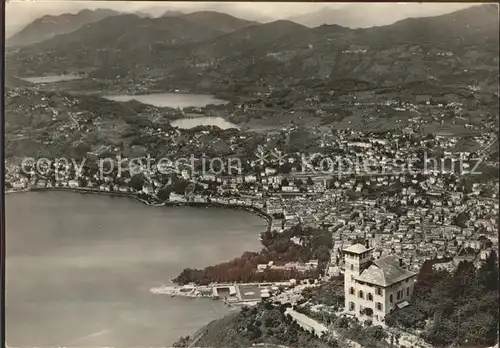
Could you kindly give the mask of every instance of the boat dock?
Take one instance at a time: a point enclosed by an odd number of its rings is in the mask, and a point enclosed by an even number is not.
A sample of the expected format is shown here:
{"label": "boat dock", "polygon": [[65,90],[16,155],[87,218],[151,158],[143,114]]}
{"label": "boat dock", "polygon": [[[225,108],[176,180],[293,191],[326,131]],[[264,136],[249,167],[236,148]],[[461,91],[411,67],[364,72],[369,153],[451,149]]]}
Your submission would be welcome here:
{"label": "boat dock", "polygon": [[288,282],[268,283],[239,283],[217,284],[213,284],[205,286],[194,285],[174,286],[164,286],[156,288],[152,288],[150,291],[155,294],[159,294],[170,295],[171,297],[180,296],[219,299],[223,300],[227,305],[233,305],[254,304],[259,302],[263,299],[271,296],[272,293],[276,291],[281,287],[287,288],[292,284]]}

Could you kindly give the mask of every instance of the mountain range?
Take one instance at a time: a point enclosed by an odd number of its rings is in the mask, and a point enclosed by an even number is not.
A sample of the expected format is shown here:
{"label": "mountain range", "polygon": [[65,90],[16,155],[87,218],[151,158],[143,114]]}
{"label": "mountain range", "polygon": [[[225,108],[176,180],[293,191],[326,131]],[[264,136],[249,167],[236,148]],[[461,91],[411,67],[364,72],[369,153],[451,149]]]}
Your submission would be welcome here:
{"label": "mountain range", "polygon": [[260,81],[266,84],[288,84],[301,79],[355,78],[382,85],[402,83],[432,78],[449,83],[468,82],[489,85],[496,82],[498,74],[498,5],[486,4],[464,9],[440,16],[405,19],[390,25],[363,29],[352,29],[336,25],[324,25],[312,28],[285,20],[262,24],[211,11],[205,11],[172,17],[144,18],[130,14],[122,14],[84,25],[79,29],[21,49],[16,53],[7,57],[7,64],[18,74],[58,73],[64,70],[85,69],[107,70],[111,66],[121,70],[120,75],[131,73],[149,77],[154,69],[154,78],[163,78],[166,83],[184,84],[189,88],[202,87],[211,88],[240,81]]}
{"label": "mountain range", "polygon": [[[143,12],[137,12],[132,14],[119,12],[111,10],[99,9],[94,11],[88,10],[83,10],[75,14],[65,14],[57,16],[44,16],[34,21],[22,30],[7,40],[7,46],[11,47],[16,46],[27,46],[48,40],[56,36],[71,33],[78,29],[83,28],[82,32],[76,33],[76,37],[92,27],[88,25],[110,17],[121,16],[120,18],[113,19],[101,24],[103,26],[114,21],[121,24],[127,23],[133,27],[136,24],[143,27],[154,27],[159,28],[163,26],[162,30],[166,30],[166,26],[172,26],[175,31],[176,24],[181,25],[183,30],[186,29],[186,36],[192,34],[193,30],[189,31],[190,24],[195,27],[192,29],[207,35],[201,35],[202,38],[233,31],[252,25],[258,24],[258,22],[244,20],[226,14],[213,11],[202,11],[186,14],[179,11],[174,11],[168,10],[161,16],[157,18]],[[203,28],[196,28],[202,24],[208,32],[203,33]],[[98,33],[92,32],[91,36]],[[155,34],[160,36],[160,31]],[[144,20],[140,22],[139,18]],[[165,20],[169,17],[169,21]],[[182,21],[184,25],[180,24]]]}
{"label": "mountain range", "polygon": [[9,38],[6,43],[7,46],[21,46],[28,45],[40,42],[61,34],[69,33],[78,29],[87,24],[96,22],[110,16],[119,15],[121,12],[107,9],[98,9],[96,10],[83,10],[75,14],[70,14],[68,13],[56,16],[46,15],[35,20],[28,25],[26,27]]}
{"label": "mountain range", "polygon": [[[247,3],[181,3],[157,4],[153,6],[146,6],[136,3],[125,6],[115,6],[110,3],[102,4],[102,6],[109,6],[113,11],[99,8],[95,8],[99,3],[88,3],[87,10],[81,10],[86,4],[75,2],[67,2],[62,5],[55,7],[47,3],[38,3],[27,6],[17,3],[7,3],[6,32],[7,39],[23,30],[27,31],[13,40],[9,40],[8,44],[23,45],[41,41],[55,34],[60,34],[70,32],[94,20],[92,16],[99,19],[120,13],[132,13],[143,17],[156,18],[162,16],[178,16],[195,12],[213,11],[223,13],[250,21],[266,23],[282,19],[290,20],[310,27],[314,27],[326,24],[335,24],[353,28],[357,28],[391,24],[399,20],[410,17],[434,16],[454,11],[472,5],[469,3],[448,4],[432,3],[421,4],[417,3],[394,4],[370,3],[344,5],[340,4],[305,4],[296,3],[285,5],[267,3],[259,8]],[[44,26],[39,23],[43,20],[53,24]],[[89,9],[95,9],[95,14],[90,16]],[[291,17],[290,13],[300,13]],[[72,22],[68,28],[66,22]]]}
{"label": "mountain range", "polygon": [[[214,11],[251,21],[266,22],[272,21],[278,19],[273,16],[268,16],[262,13],[261,6],[252,6],[251,3],[234,3],[222,2],[218,3],[200,2],[165,2],[161,3],[141,2],[131,2],[124,4],[113,2],[88,1],[84,2],[79,1],[49,2],[6,2],[6,18],[5,28],[6,38],[9,38],[38,19],[48,16],[55,17],[62,16],[77,15],[79,11],[86,10],[99,10],[105,8],[124,13],[133,13],[143,17],[157,18],[163,15],[179,15],[202,11]],[[286,10],[285,13],[282,18],[286,17]]]}
{"label": "mountain range", "polygon": [[183,44],[199,42],[218,37],[233,31],[257,24],[257,23],[239,19],[228,15],[216,12],[205,11],[177,16],[171,16],[155,18],[143,17],[133,14],[124,14],[108,17],[98,22],[86,24],[76,31],[59,35],[38,43],[25,47],[20,50],[21,55],[28,52],[49,52],[54,57],[72,57],[72,54],[77,54],[91,64],[99,59],[100,54],[108,56],[118,51],[131,53],[131,62],[139,54],[148,56],[152,50],[164,47],[177,47]]}
{"label": "mountain range", "polygon": [[250,21],[238,18],[232,16],[227,14],[214,11],[200,11],[195,13],[177,15],[177,17],[184,19],[195,24],[203,25],[207,27],[217,31],[221,31],[227,33],[242,29],[251,26],[261,24],[254,21]]}
{"label": "mountain range", "polygon": [[273,21],[279,19],[274,16],[268,16],[263,14],[259,11],[257,11],[246,8],[240,6],[241,4],[229,2],[212,2],[172,3],[157,4],[145,7],[140,10],[141,13],[146,13],[153,17],[167,16],[187,14],[197,12],[206,12],[206,11],[223,13],[235,17],[244,19],[250,21],[254,21],[263,23]]}
{"label": "mountain range", "polygon": [[445,14],[457,10],[469,7],[472,4],[448,3],[445,8],[437,4],[428,3],[424,6],[420,3],[363,3],[361,10],[359,4],[349,4],[337,9],[325,6],[313,12],[303,14],[287,18],[287,19],[309,27],[316,27],[325,24],[330,25],[334,24],[351,28],[366,28],[376,26],[389,25],[406,18],[434,16]]}

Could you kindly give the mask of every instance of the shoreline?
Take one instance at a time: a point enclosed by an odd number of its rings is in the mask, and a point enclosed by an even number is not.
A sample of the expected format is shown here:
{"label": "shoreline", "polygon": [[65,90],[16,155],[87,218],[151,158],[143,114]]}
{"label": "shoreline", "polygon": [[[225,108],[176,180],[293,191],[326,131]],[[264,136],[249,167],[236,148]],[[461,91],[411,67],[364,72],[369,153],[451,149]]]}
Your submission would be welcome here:
{"label": "shoreline", "polygon": [[[262,296],[255,296],[255,293],[249,294],[243,293],[245,287],[251,286],[253,290],[259,289],[270,291],[278,290],[280,286],[289,287],[293,284],[289,281],[264,282],[229,282],[213,283],[206,285],[197,285],[193,284],[181,285],[163,285],[158,287],[150,288],[150,292],[157,295],[166,295],[172,297],[182,297],[206,299],[222,301],[230,307],[256,304],[262,300]],[[218,289],[226,289],[229,288],[233,288],[234,290],[233,295],[229,294],[225,296],[218,293]]]}
{"label": "shoreline", "polygon": [[59,191],[86,194],[99,194],[103,195],[127,197],[140,202],[148,206],[161,207],[159,206],[174,207],[211,207],[227,209],[241,210],[245,210],[258,216],[262,219],[266,221],[267,225],[266,231],[270,231],[272,226],[272,217],[259,208],[252,206],[231,204],[227,204],[216,202],[173,202],[153,203],[139,197],[135,194],[127,192],[114,192],[91,189],[73,188],[66,188],[54,187],[48,188],[32,188],[20,190],[15,190],[5,191],[6,194],[48,191]]}
{"label": "shoreline", "polygon": [[[227,204],[216,202],[172,202],[154,203],[139,197],[136,194],[128,192],[116,192],[104,191],[92,189],[55,187],[35,187],[19,190],[9,190],[4,193],[8,194],[50,191],[57,192],[66,192],[82,194],[88,194],[103,195],[119,197],[125,197],[135,200],[148,206],[161,207],[159,206],[174,207],[191,207],[206,208],[210,207],[237,210],[244,210],[259,216],[262,219],[266,221],[267,229],[269,232],[273,221],[272,217],[257,207],[251,206],[231,204]],[[212,289],[219,284],[213,284],[206,286],[198,286],[194,287],[188,292],[183,292],[187,288],[174,283],[172,278],[168,280],[173,284],[168,286],[164,285],[158,287],[150,288],[150,292],[156,295],[168,295],[171,297],[184,297],[196,299],[213,300],[222,301],[227,306],[234,309],[236,306],[244,304],[251,305],[257,301],[244,301],[242,300],[234,302],[226,300],[217,295],[214,295],[213,291],[206,293],[198,289]]]}

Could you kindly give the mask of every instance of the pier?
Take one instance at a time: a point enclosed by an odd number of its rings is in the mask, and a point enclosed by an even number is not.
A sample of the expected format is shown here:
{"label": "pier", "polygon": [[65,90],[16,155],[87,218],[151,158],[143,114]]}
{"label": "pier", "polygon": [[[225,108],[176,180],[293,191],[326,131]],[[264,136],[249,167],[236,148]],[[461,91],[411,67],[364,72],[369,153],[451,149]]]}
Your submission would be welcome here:
{"label": "pier", "polygon": [[235,305],[250,305],[255,304],[266,298],[270,297],[272,293],[278,291],[280,287],[286,288],[292,285],[290,282],[280,282],[268,283],[234,283],[212,284],[204,286],[196,285],[172,286],[164,286],[150,289],[151,292],[155,294],[170,295],[171,297],[180,296],[199,298],[220,299],[230,306]]}

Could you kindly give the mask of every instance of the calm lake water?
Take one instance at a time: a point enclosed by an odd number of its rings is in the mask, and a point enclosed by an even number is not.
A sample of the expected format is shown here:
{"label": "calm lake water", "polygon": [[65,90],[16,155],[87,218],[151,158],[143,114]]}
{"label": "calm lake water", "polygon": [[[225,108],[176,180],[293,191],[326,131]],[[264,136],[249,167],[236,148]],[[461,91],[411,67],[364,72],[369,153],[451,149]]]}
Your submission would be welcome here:
{"label": "calm lake water", "polygon": [[196,117],[192,118],[188,118],[178,119],[172,122],[171,121],[172,126],[181,128],[186,129],[192,128],[198,126],[217,126],[222,129],[235,128],[239,128],[238,126],[232,123],[227,121],[221,117]]}
{"label": "calm lake water", "polygon": [[225,101],[218,99],[211,95],[199,94],[171,93],[152,93],[154,94],[136,95],[126,95],[106,96],[107,99],[118,101],[125,101],[136,100],[142,103],[162,107],[182,108],[189,107],[202,107],[211,104],[217,105],[226,103]]}
{"label": "calm lake water", "polygon": [[81,347],[168,347],[180,336],[192,334],[203,325],[228,313],[229,309],[219,301],[172,297],[150,293],[150,288],[166,284],[185,267],[200,268],[237,257],[245,250],[261,250],[258,233],[265,229],[265,221],[248,212],[211,208],[149,207],[126,198],[100,195],[84,195],[64,192],[9,194],[6,199],[7,254],[6,267],[6,342],[13,347],[53,347],[58,346]]}
{"label": "calm lake water", "polygon": [[33,77],[21,78],[24,80],[33,83],[37,84],[46,83],[51,83],[81,79],[85,77],[84,75],[68,74],[66,75],[50,75],[37,77]]}

